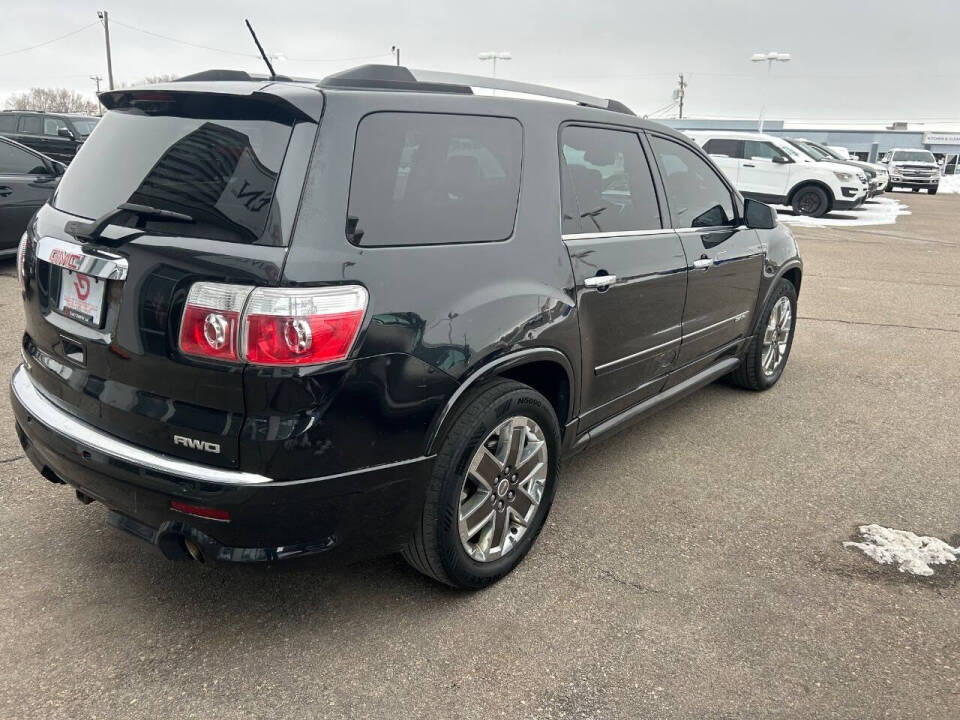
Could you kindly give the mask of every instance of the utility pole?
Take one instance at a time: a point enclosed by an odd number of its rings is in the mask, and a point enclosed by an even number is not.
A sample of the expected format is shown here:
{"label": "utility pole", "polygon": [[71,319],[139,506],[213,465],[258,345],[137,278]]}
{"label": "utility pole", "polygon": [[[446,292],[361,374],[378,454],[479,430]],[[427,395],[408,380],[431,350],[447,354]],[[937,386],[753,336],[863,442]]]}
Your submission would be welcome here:
{"label": "utility pole", "polygon": [[685,92],[685,88],[687,87],[687,83],[685,82],[683,73],[679,73],[679,85],[676,96],[679,103],[679,119],[683,119],[683,115]]}
{"label": "utility pole", "polygon": [[105,10],[97,12],[98,17],[101,21],[104,28],[108,78],[108,83],[110,91],[114,90],[114,83],[112,69],[111,46],[110,47],[109,27],[108,12]]}
{"label": "utility pole", "polygon": [[103,111],[102,113],[103,108],[102,104],[99,99],[100,89],[100,84],[103,78],[98,74],[88,77],[96,83],[96,92],[98,99],[98,105],[100,109],[100,114],[102,117]]}
{"label": "utility pole", "polygon": [[396,66],[400,66],[400,47],[395,45],[391,47],[391,53],[395,56],[395,60]]}

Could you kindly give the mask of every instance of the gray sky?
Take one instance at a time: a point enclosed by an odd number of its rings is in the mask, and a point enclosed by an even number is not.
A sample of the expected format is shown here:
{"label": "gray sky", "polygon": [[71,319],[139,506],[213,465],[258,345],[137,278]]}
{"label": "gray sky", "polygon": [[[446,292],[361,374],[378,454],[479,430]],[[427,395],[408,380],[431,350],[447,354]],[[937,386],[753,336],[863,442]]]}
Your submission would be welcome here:
{"label": "gray sky", "polygon": [[[491,68],[475,58],[481,50],[509,50],[515,59],[498,65],[498,74],[512,79],[556,85],[622,100],[642,115],[667,106],[681,70],[689,80],[685,116],[756,118],[764,93],[766,66],[748,61],[753,52],[775,50],[793,53],[793,62],[775,65],[766,99],[767,117],[845,122],[925,121],[934,126],[960,123],[960,3],[956,0],[806,0],[801,3],[778,0],[670,0],[663,2],[588,0],[492,0],[472,3],[406,0],[229,2],[129,0],[111,5],[81,0],[14,2],[6,0],[0,25],[0,99],[33,86],[61,86],[92,93],[91,74],[106,76],[102,28],[97,24],[62,40],[24,52],[6,54],[96,23],[97,8],[110,11],[115,80],[130,83],[149,75],[192,72],[214,67],[262,70],[242,21],[249,16],[268,52],[283,52],[290,59],[276,64],[279,73],[317,77],[365,62],[392,62],[388,48],[400,45],[403,64],[415,67],[484,74]],[[236,53],[230,54],[172,42],[141,30]]]}

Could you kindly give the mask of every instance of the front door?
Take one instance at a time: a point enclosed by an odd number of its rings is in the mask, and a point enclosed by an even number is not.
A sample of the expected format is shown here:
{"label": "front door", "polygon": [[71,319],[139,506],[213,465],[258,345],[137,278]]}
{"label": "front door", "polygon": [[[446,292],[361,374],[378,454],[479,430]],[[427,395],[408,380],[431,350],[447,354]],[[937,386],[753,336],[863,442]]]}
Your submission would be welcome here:
{"label": "front door", "polygon": [[651,134],[650,142],[662,176],[673,226],[681,239],[688,262],[687,289],[682,321],[683,336],[676,367],[706,364],[749,331],[758,296],[763,262],[763,249],[757,232],[742,225],[732,191],[697,148],[674,139]]}
{"label": "front door", "polygon": [[770,142],[755,140],[745,140],[743,148],[743,157],[740,161],[739,179],[736,186],[742,193],[765,201],[780,200],[785,198],[788,188],[791,160]]}
{"label": "front door", "polygon": [[582,350],[581,432],[659,391],[679,351],[686,280],[686,262],[679,236],[666,226],[651,171],[639,134],[634,130],[568,125],[561,131],[561,158],[563,221],[563,239],[570,256],[575,277]]}

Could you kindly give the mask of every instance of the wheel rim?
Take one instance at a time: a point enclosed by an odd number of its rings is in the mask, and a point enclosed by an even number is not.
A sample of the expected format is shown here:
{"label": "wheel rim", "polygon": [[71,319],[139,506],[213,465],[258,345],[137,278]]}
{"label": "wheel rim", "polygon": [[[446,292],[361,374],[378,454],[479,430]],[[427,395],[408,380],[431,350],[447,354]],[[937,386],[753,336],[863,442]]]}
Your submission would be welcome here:
{"label": "wheel rim", "polygon": [[544,433],[535,421],[527,417],[515,416],[501,423],[486,437],[472,457],[461,488],[459,506],[459,533],[463,548],[471,558],[481,562],[491,562],[509,553],[523,537],[531,524],[541,501],[548,472],[548,453]]}
{"label": "wheel rim", "polygon": [[784,296],[777,300],[770,313],[763,337],[761,360],[763,373],[768,377],[774,375],[781,367],[786,357],[792,324],[792,308],[788,298]]}
{"label": "wheel rim", "polygon": [[813,192],[807,192],[802,194],[799,200],[799,209],[802,214],[811,214],[819,210],[821,204],[821,200],[818,194]]}

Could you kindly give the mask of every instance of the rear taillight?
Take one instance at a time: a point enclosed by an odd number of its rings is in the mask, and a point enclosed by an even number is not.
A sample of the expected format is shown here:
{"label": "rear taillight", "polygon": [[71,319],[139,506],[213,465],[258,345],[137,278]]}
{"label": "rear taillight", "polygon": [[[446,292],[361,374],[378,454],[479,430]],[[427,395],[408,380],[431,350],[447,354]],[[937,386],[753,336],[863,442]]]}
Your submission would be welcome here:
{"label": "rear taillight", "polygon": [[28,283],[28,273],[26,265],[30,240],[28,232],[24,232],[20,240],[18,247],[16,264],[19,284],[22,292],[26,291]]}
{"label": "rear taillight", "polygon": [[344,359],[348,356],[361,326],[367,303],[367,291],[359,286],[340,286],[321,288],[260,288],[212,283],[197,283],[190,289],[181,327],[180,346],[184,354],[212,359],[272,366],[320,364]]}
{"label": "rear taillight", "polygon": [[368,296],[364,288],[356,286],[293,289],[271,288],[258,288],[251,293],[244,317],[244,337],[245,359],[251,363],[261,365],[313,364],[342,360],[348,355],[362,322]]}
{"label": "rear taillight", "polygon": [[187,355],[234,362],[240,361],[238,340],[241,324],[241,313],[252,288],[245,286],[210,283],[197,283],[192,286],[188,295],[180,330],[180,349]]}

